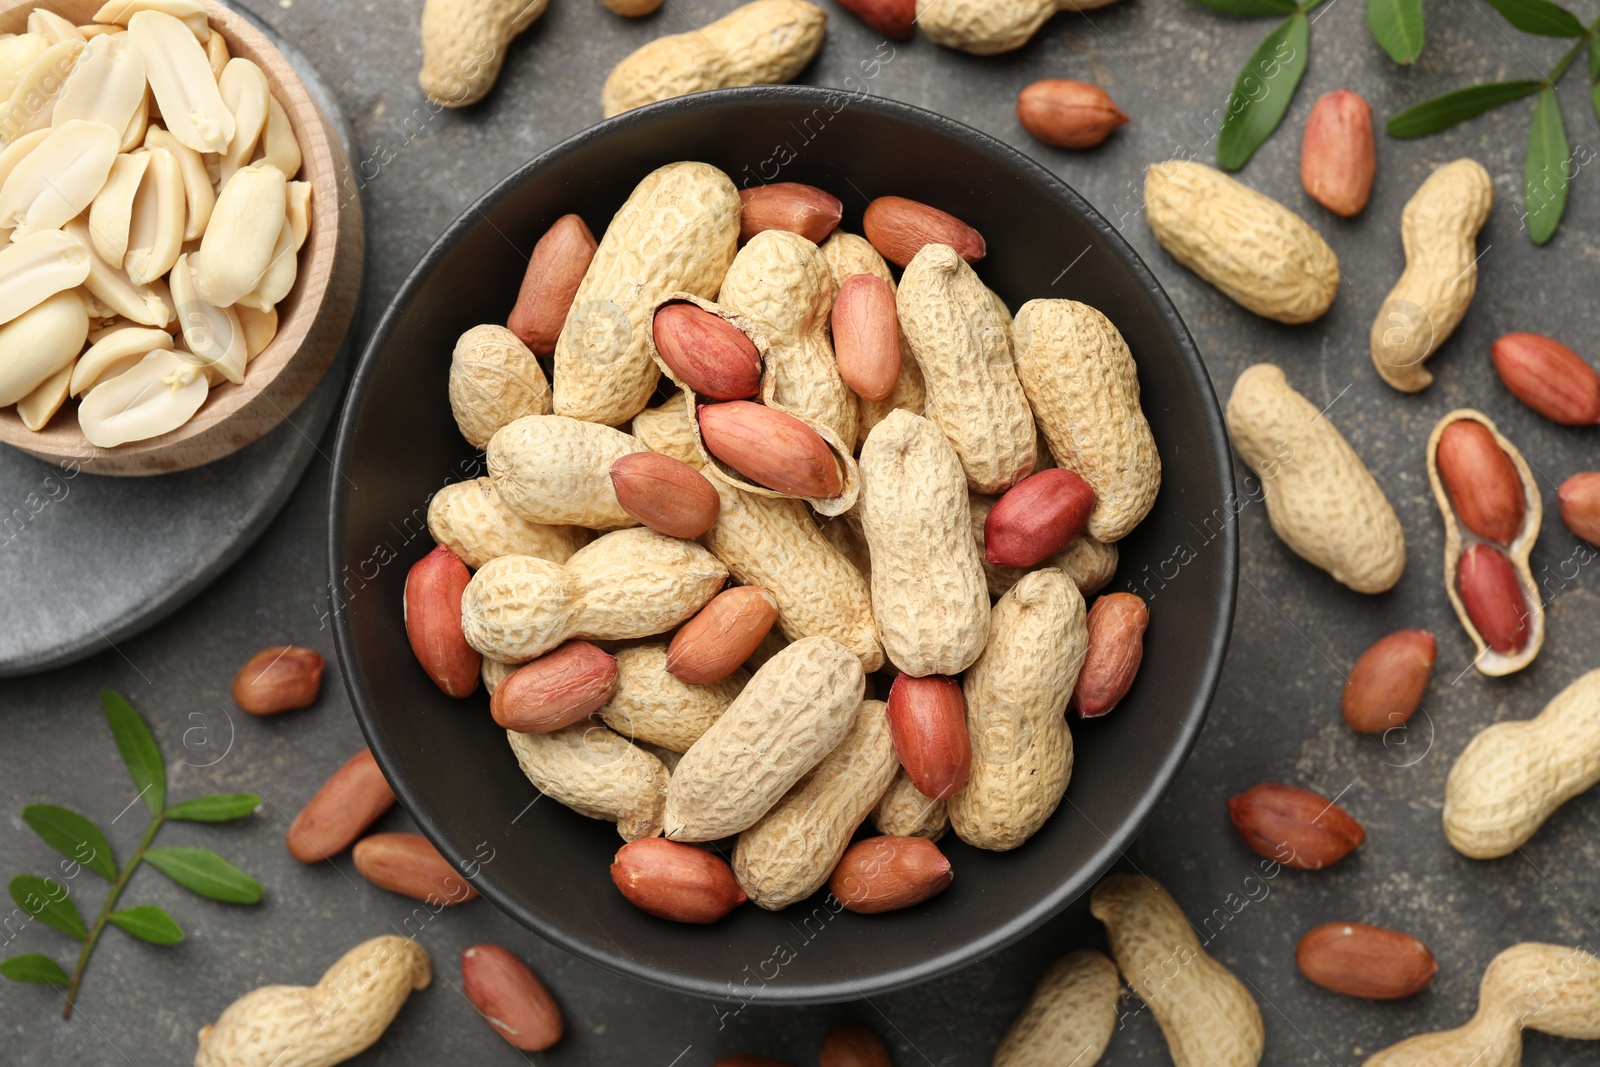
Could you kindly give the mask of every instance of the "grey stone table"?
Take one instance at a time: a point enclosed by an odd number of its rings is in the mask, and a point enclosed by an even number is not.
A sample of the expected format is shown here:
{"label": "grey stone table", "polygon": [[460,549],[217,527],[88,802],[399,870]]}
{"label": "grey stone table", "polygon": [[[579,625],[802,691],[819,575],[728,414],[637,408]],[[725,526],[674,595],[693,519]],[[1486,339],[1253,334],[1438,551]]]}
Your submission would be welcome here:
{"label": "grey stone table", "polygon": [[[1208,934],[1210,951],[1251,984],[1267,1024],[1267,1064],[1348,1063],[1411,1032],[1457,1025],[1473,1012],[1479,975],[1496,951],[1522,939],[1600,945],[1600,795],[1574,799],[1517,855],[1484,864],[1454,854],[1438,829],[1444,779],[1454,758],[1484,724],[1534,715],[1550,696],[1600,659],[1600,571],[1553,514],[1554,485],[1572,471],[1600,466],[1598,431],[1559,429],[1527,411],[1499,386],[1487,356],[1490,340],[1509,329],[1540,329],[1600,356],[1594,293],[1600,253],[1600,185],[1580,172],[1562,233],[1536,251],[1518,225],[1526,104],[1429,140],[1380,143],[1379,182],[1363,219],[1338,222],[1307,201],[1297,182],[1298,131],[1314,98],[1335,87],[1357,87],[1384,117],[1415,100],[1472,81],[1530,77],[1553,62],[1560,44],[1511,32],[1481,0],[1430,3],[1429,47],[1415,70],[1397,70],[1369,40],[1359,0],[1333,0],[1319,10],[1309,74],[1281,132],[1245,171],[1249,181],[1311,217],[1340,254],[1345,284],[1331,313],[1311,327],[1283,328],[1244,314],[1157,249],[1138,211],[1144,166],[1183,152],[1210,159],[1219,106],[1268,22],[1230,19],[1182,0],[1129,0],[1087,16],[1060,16],[1021,52],[985,61],[915,42],[897,45],[866,85],[871,92],[937,109],[1024,148],[1079,189],[1118,224],[1174,294],[1224,395],[1246,365],[1270,359],[1351,438],[1394,503],[1409,535],[1410,565],[1397,589],[1377,599],[1352,594],[1288,553],[1254,504],[1239,515],[1243,575],[1234,640],[1213,712],[1190,763],[1123,865],[1161,879]],[[365,885],[347,861],[304,869],[281,846],[287,819],[361,739],[332,665],[317,707],[259,722],[232,710],[227,687],[236,667],[258,647],[293,640],[333,656],[322,576],[329,465],[320,458],[273,527],[231,571],[156,629],[68,669],[0,684],[0,874],[48,869],[57,859],[19,820],[24,803],[69,803],[105,824],[125,856],[143,826],[132,795],[99,713],[97,691],[114,686],[142,708],[164,744],[175,791],[256,790],[268,801],[253,820],[222,828],[174,825],[163,841],[217,847],[264,882],[267,897],[253,909],[208,903],[145,871],[126,899],[167,905],[189,932],[184,945],[158,949],[111,931],[91,968],[77,1017],[61,1023],[57,993],[0,983],[0,1061],[23,1065],[188,1063],[197,1028],[255,985],[312,980],[347,945],[402,923],[412,903]],[[369,215],[368,324],[433,237],[478,194],[521,162],[599,119],[599,87],[613,63],[646,39],[706,22],[732,7],[732,0],[672,0],[653,19],[625,23],[590,0],[561,0],[511,51],[499,88],[477,109],[432,115],[416,90],[418,0],[249,3],[308,56],[335,89],[357,133]],[[536,1064],[703,1065],[730,1051],[761,1051],[807,1064],[830,1026],[861,1020],[887,1037],[900,1064],[982,1065],[1047,961],[1099,936],[1077,908],[1001,955],[933,983],[861,1003],[792,1010],[713,1005],[633,984],[564,955],[479,902],[438,915],[418,935],[437,963],[437,984],[415,997],[364,1064],[516,1063],[520,1056],[477,1019],[460,993],[456,953],[481,939],[505,943],[529,959],[564,1004],[569,1036],[552,1052],[521,1057]],[[1478,677],[1440,581],[1441,528],[1421,461],[1425,435],[1440,415],[1459,406],[1482,407],[1522,449],[1542,479],[1548,516],[1532,561],[1547,592],[1551,637],[1535,666],[1508,680]],[[1482,238],[1480,295],[1459,332],[1432,365],[1440,380],[1420,397],[1400,397],[1375,378],[1366,355],[1367,324],[1402,263],[1395,220],[1429,167],[1467,153],[1490,168],[1501,200]],[[1335,797],[1367,826],[1368,844],[1336,869],[1247,882],[1257,865],[1227,825],[1225,798],[1262,780],[1293,781]],[[1294,970],[1294,942],[1313,924],[1346,918],[1406,929],[1431,944],[1441,969],[1428,992],[1397,1004],[1357,1002],[1311,987]],[[1399,626],[1425,626],[1439,635],[1440,661],[1423,712],[1394,744],[1350,733],[1336,710],[1344,673],[1367,643]],[[1032,144],[1013,117],[1015,91],[1041,76],[1079,77],[1106,86],[1134,120],[1099,151],[1069,155]],[[839,85],[874,57],[879,38],[833,8],[828,42],[806,80]],[[1163,1064],[1168,1056],[1153,1020],[1132,998],[1104,1064]],[[67,954],[67,940],[38,924],[7,922],[0,952]],[[1525,1062],[1543,1067],[1595,1063],[1595,1047],[1530,1035]],[[1580,93],[1566,94],[1573,143],[1594,144],[1597,126]],[[102,888],[79,883],[91,907]],[[408,826],[398,811],[381,828]]]}

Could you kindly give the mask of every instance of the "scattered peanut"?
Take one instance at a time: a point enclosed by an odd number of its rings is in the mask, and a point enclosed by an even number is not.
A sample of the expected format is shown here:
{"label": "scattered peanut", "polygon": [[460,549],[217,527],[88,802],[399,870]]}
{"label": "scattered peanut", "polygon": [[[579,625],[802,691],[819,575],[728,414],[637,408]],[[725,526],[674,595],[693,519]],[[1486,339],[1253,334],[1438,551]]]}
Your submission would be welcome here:
{"label": "scattered peanut", "polygon": [[462,107],[474,104],[488,94],[498,76],[511,40],[530,26],[545,12],[549,0],[424,0],[421,25],[423,61],[418,84],[431,99],[446,107]]}
{"label": "scattered peanut", "polygon": [[868,1027],[858,1024],[847,1024],[831,1030],[824,1040],[818,1056],[818,1067],[893,1067],[893,1061],[882,1039]]}
{"label": "scattered peanut", "polygon": [[347,952],[311,987],[275,985],[258,988],[230,1004],[213,1024],[200,1028],[194,1067],[332,1067],[359,1054],[380,1039],[412,991],[427,988],[433,974],[427,952],[413,939],[387,935],[366,941]]}
{"label": "scattered peanut", "polygon": [[1496,723],[1480,732],[1459,756],[1447,779],[1443,818],[1446,837],[1457,850],[1472,858],[1487,859],[1506,855],[1520,848],[1563,803],[1600,782],[1600,669],[1582,675],[1554,697],[1533,720]]}
{"label": "scattered peanut", "polygon": [[1059,1067],[1065,1063],[1078,1067],[1092,1067],[1104,1053],[1116,1028],[1121,987],[1116,965],[1101,952],[1080,949],[1056,961],[1039,980],[1028,1003],[1007,1032],[995,1054],[991,1067]]}
{"label": "scattered peanut", "polygon": [[1117,128],[1128,123],[1129,118],[1103,89],[1093,84],[1065,79],[1045,79],[1027,85],[1017,97],[1016,110],[1019,121],[1033,137],[1051,146],[1068,149],[1086,149],[1099,145]]}
{"label": "scattered peanut", "polygon": [[1370,106],[1362,97],[1351,91],[1341,89],[1322,95],[1313,106],[1304,130],[1301,152],[1301,183],[1307,194],[1334,213],[1346,217],[1358,216],[1367,204],[1376,170],[1376,155]]}
{"label": "scattered peanut", "polygon": [[[1115,574],[1119,555],[1116,543],[1103,543],[1085,534],[1081,534],[1041,565],[1064,571],[1085,597],[1101,590]],[[984,567],[989,593],[995,597],[1002,596],[1026,573],[1024,569],[993,564],[985,561]],[[974,537],[981,555],[986,554],[984,532],[987,516],[997,498],[969,492],[969,501]]]}
{"label": "scattered peanut", "polygon": [[1554,339],[1533,333],[1510,333],[1498,338],[1492,346],[1491,355],[1497,371],[1506,387],[1524,403],[1551,420],[1566,425],[1589,425],[1600,423],[1600,374],[1572,350]]}
{"label": "scattered peanut", "polygon": [[840,5],[854,14],[871,28],[895,40],[911,40],[916,19],[916,0],[840,0]]}
{"label": "scattered peanut", "polygon": [[288,852],[299,862],[309,864],[328,859],[349,847],[385,812],[396,803],[396,798],[368,748],[362,748],[331,775],[295,817],[285,837]]}
{"label": "scattered peanut", "polygon": [[469,884],[426,838],[414,833],[381,833],[362,838],[352,849],[352,861],[361,875],[378,887],[433,904],[454,905],[469,902],[478,896],[477,890]]}
{"label": "scattered peanut", "polygon": [[310,706],[318,697],[325,660],[316,650],[295,646],[271,646],[253,655],[236,673],[232,686],[232,698],[241,709],[253,715],[269,715]]}
{"label": "scattered peanut", "polygon": [[1435,959],[1425,944],[1411,935],[1358,923],[1330,922],[1314,928],[1301,939],[1296,948],[1296,963],[1302,974],[1309,980],[1334,992],[1369,999],[1383,1000],[1404,998],[1415,994],[1427,986],[1438,969]]}
{"label": "scattered peanut", "polygon": [[515,1048],[526,1051],[541,1051],[554,1045],[562,1038],[564,1028],[560,1009],[546,987],[525,963],[506,949],[494,944],[477,944],[461,952],[462,992],[488,1024]]}
{"label": "scattered peanut", "polygon": [[1359,733],[1380,733],[1401,726],[1409,720],[1420,704],[1435,662],[1437,649],[1434,636],[1426,630],[1401,630],[1384,637],[1367,649],[1355,663],[1346,681],[1341,700],[1341,712],[1346,722]]}
{"label": "scattered peanut", "polygon": [[1379,593],[1391,588],[1399,579],[1406,560],[1404,535],[1398,519],[1375,479],[1331,421],[1289,385],[1282,371],[1272,364],[1258,364],[1241,374],[1228,401],[1226,415],[1230,438],[1245,463],[1259,476],[1271,527],[1291,550],[1356,592]]}
{"label": "scattered peanut", "polygon": [[1116,0],[1013,0],[1007,3],[995,3],[990,0],[917,0],[917,24],[930,39],[940,45],[978,55],[991,55],[1013,50],[1028,42],[1046,21],[1059,11],[1085,11],[1105,6]]}
{"label": "scattered peanut", "polygon": [[1246,309],[1263,317],[1290,324],[1310,322],[1324,315],[1335,298],[1340,280],[1337,256],[1318,233],[1292,210],[1217,170],[1198,163],[1174,160],[1148,167],[1144,194],[1147,219],[1158,242],[1178,261]]}
{"label": "scattered peanut", "polygon": [[1338,805],[1311,791],[1277,783],[1262,783],[1228,800],[1229,816],[1241,839],[1254,851],[1285,866],[1301,870],[1319,870],[1339,861],[1360,845],[1366,837],[1362,826]]}
{"label": "scattered peanut", "polygon": [[1265,1037],[1259,1010],[1242,982],[1204,950],[1194,928],[1166,890],[1146,876],[1113,875],[1102,880],[1092,893],[1090,912],[1104,923],[1111,951],[1125,980],[1152,1011],[1163,1032],[1175,1067],[1253,1067],[1260,1062]]}
{"label": "scattered peanut", "polygon": [[1600,959],[1581,949],[1549,944],[1523,943],[1504,950],[1492,960],[1481,979],[1477,1012],[1466,1024],[1454,1030],[1418,1035],[1382,1050],[1364,1061],[1363,1067],[1513,1067],[1522,1062],[1522,1030],[1528,1029],[1561,1037],[1588,1040],[1600,1039]]}
{"label": "scattered peanut", "polygon": [[1437,167],[1408,202],[1402,214],[1401,233],[1407,259],[1406,268],[1378,311],[1370,333],[1371,358],[1381,378],[1402,392],[1419,392],[1433,381],[1433,375],[1422,365],[1448,338],[1464,316],[1475,292],[1478,272],[1475,237],[1488,218],[1494,197],[1492,181],[1483,167],[1472,159],[1463,159]]}
{"label": "scattered peanut", "polygon": [[603,114],[606,118],[661,100],[716,88],[788,82],[809,64],[822,44],[826,12],[804,0],[754,0],[720,19],[690,32],[658,38],[620,61],[608,76],[602,91]]}
{"label": "scattered peanut", "polygon": [[1563,520],[1575,535],[1596,545],[1600,545],[1600,472],[1581,472],[1566,479],[1558,488],[1558,501]]}

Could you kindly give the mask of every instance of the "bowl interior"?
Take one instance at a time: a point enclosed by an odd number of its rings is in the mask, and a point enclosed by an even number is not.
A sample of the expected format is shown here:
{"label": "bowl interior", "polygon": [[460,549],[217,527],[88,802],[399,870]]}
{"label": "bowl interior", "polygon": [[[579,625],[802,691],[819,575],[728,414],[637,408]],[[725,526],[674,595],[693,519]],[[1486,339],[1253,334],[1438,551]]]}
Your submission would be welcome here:
{"label": "bowl interior", "polygon": [[[1035,163],[984,135],[929,112],[884,100],[817,88],[773,87],[722,91],[671,101],[602,123],[525,166],[461,218],[420,263],[383,320],[359,367],[338,441],[330,547],[336,631],[347,685],[370,745],[409,813],[450,859],[464,866],[485,896],[526,926],[597,964],[636,978],[720,1000],[798,1002],[853,998],[933,977],[997,950],[1044,921],[1089,888],[1137,831],[1171,782],[1195,739],[1218,676],[1232,616],[1237,547],[1227,502],[1233,483],[1219,410],[1198,353],[1167,297],[1127,244],[1077,195]],[[781,180],[820,185],[845,201],[844,227],[856,233],[870,197],[901,194],[950,210],[985,234],[991,253],[977,270],[1013,309],[1035,297],[1068,297],[1093,304],[1116,322],[1139,362],[1143,402],[1163,458],[1164,485],[1152,514],[1127,541],[1112,589],[1135,589],[1151,603],[1144,672],[1124,704],[1104,720],[1073,724],[1077,765],[1064,803],[1034,839],[1010,854],[985,853],[945,838],[956,877],[950,890],[927,905],[877,917],[841,912],[825,892],[779,914],[745,906],[712,928],[674,925],[637,912],[612,887],[607,867],[620,842],[612,825],[580,817],[541,795],[522,776],[482,694],[457,702],[437,692],[410,655],[399,608],[406,571],[432,546],[425,523],[428,495],[447,483],[484,474],[483,463],[456,431],[444,388],[454,339],[472,324],[505,321],[534,241],[561,213],[580,212],[596,235],[646,172],[683,158],[715,163],[742,185]]]}
{"label": "bowl interior", "polygon": [[[352,308],[341,306],[337,337],[306,345],[333,282],[336,256],[352,239],[341,231],[341,215],[351,209],[346,153],[293,68],[250,19],[214,0],[206,0],[208,20],[227,40],[231,56],[252,60],[263,71],[273,94],[283,106],[302,152],[302,168],[295,178],[312,184],[311,228],[299,253],[298,280],[278,307],[279,321],[275,338],[252,360],[242,385],[222,384],[214,388],[191,420],[169,433],[105,450],[87,443],[76,419],[77,400],[69,400],[41,431],[28,431],[12,408],[0,409],[0,440],[43,459],[78,463],[97,473],[124,474],[164,473],[221,458],[260,437],[290,413],[317,383],[333,358]],[[79,25],[88,24],[104,3],[97,0],[0,0],[0,32],[23,32],[29,11],[41,5]],[[340,265],[359,285],[360,253]],[[221,434],[220,427],[243,412],[241,423]],[[341,305],[354,302],[340,283]],[[359,203],[352,208],[359,220]]]}

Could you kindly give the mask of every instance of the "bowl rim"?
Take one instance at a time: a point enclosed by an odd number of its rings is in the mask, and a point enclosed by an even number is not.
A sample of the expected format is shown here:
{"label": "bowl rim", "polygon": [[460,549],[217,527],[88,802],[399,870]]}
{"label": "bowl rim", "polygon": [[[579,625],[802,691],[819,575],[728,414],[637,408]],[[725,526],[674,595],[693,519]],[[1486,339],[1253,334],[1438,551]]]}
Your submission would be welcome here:
{"label": "bowl rim", "polygon": [[[1046,185],[1100,234],[1155,301],[1162,324],[1173,336],[1192,379],[1201,387],[1202,413],[1225,499],[1236,492],[1231,453],[1220,404],[1201,354],[1166,290],[1130,243],[1096,208],[1047,167],[997,138],[937,112],[895,100],[827,86],[779,85],[712,90],[651,104],[602,121],[567,138],[528,161],[489,188],[444,229],[403,280],[374,329],[355,369],[340,418],[333,457],[335,471],[347,467],[355,446],[356,422],[380,358],[404,311],[444,255],[493,208],[555,159],[626,129],[647,125],[662,115],[732,102],[773,100],[812,104],[850,92],[853,106],[930,129],[980,152],[996,155]],[[1094,827],[1103,839],[1089,861],[1065,876],[1047,896],[1006,922],[943,953],[863,982],[846,979],[795,985],[769,983],[748,997],[747,1003],[798,1005],[856,1000],[926,982],[971,965],[1017,942],[1082,897],[1127,850],[1168,793],[1197,741],[1214,699],[1231,636],[1237,600],[1239,542],[1237,523],[1230,523],[1219,562],[1225,594],[1220,626],[1209,636],[1200,689],[1173,745],[1123,822],[1109,834]],[[408,781],[390,773],[394,757],[373,729],[378,712],[353,670],[357,657],[352,629],[340,597],[329,596],[342,679],[362,733],[400,801],[421,832],[459,869],[473,869],[468,851],[453,846],[439,821],[419,803]],[[473,880],[482,895],[521,925],[576,956],[620,976],[708,1000],[727,1000],[727,989],[640,963],[615,948],[570,935],[560,926],[506,896],[489,880]],[[339,589],[349,489],[335,477],[329,496],[328,589]]]}

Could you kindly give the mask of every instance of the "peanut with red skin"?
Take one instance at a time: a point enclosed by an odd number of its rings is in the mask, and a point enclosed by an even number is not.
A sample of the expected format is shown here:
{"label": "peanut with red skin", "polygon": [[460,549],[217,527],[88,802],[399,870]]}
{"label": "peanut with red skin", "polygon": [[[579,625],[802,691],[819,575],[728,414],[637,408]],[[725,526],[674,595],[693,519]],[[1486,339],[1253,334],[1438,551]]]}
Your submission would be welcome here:
{"label": "peanut with red skin", "polygon": [[929,244],[949,245],[965,262],[974,263],[986,255],[986,244],[981,234],[965,222],[941,210],[907,198],[887,196],[875,199],[868,206],[863,217],[863,230],[868,240],[884,258],[901,267],[907,266],[921,248]]}
{"label": "peanut with red skin", "polygon": [[1470,619],[1488,646],[1504,654],[1521,651],[1528,642],[1530,609],[1519,578],[1505,554],[1491,545],[1477,544],[1467,549],[1460,561],[1457,574],[1457,589]]}
{"label": "peanut with red skin", "polygon": [[858,1024],[847,1024],[834,1029],[825,1038],[819,1052],[818,1067],[893,1067],[893,1062],[883,1040],[868,1027]]}
{"label": "peanut with red skin", "polygon": [[1301,148],[1301,180],[1306,193],[1331,211],[1346,218],[1361,214],[1368,201],[1376,170],[1376,159],[1371,108],[1362,97],[1351,91],[1341,89],[1326,94],[1317,100],[1307,120]]}
{"label": "peanut with red skin", "polygon": [[842,205],[837,198],[816,187],[794,182],[779,182],[740,190],[739,194],[742,204],[739,240],[743,242],[768,229],[783,229],[797,234],[819,245],[837,226],[842,215]]}
{"label": "peanut with red skin", "polygon": [[1574,534],[1596,545],[1600,545],[1600,471],[1580,472],[1565,480],[1558,489],[1558,499],[1563,520]]}
{"label": "peanut with red skin", "polygon": [[881,401],[893,394],[901,369],[899,331],[894,292],[886,282],[872,274],[858,274],[847,279],[840,287],[831,312],[831,321],[836,360],[841,378],[860,397],[869,401]]}
{"label": "peanut with red skin", "polygon": [[705,446],[711,454],[757,484],[784,494],[810,498],[837,498],[842,490],[842,478],[837,459],[825,440],[799,418],[763,405],[746,401],[702,405],[697,416]]}
{"label": "peanut with red skin", "polygon": [[1148,609],[1139,597],[1131,593],[1117,592],[1099,596],[1087,612],[1088,650],[1074,690],[1074,701],[1081,717],[1087,719],[1103,716],[1115,708],[1131,689],[1142,661],[1143,651],[1143,636],[1148,624]]}
{"label": "peanut with red skin", "polygon": [[839,0],[840,5],[855,15],[871,28],[894,40],[911,40],[916,19],[916,0]]}
{"label": "peanut with red skin", "polygon": [[1074,471],[1053,467],[1028,476],[1003,494],[986,516],[984,530],[985,558],[987,563],[1026,568],[1036,566],[1058,552],[1083,531],[1095,506],[1096,496],[1092,487]]}
{"label": "peanut with red skin", "polygon": [[1399,630],[1377,641],[1362,654],[1348,676],[1341,700],[1341,713],[1351,728],[1364,733],[1381,733],[1407,722],[1419,706],[1436,659],[1435,637],[1428,630]]}
{"label": "peanut with red skin", "polygon": [[1508,333],[1495,341],[1491,350],[1492,360],[1503,383],[1519,400],[1551,420],[1564,425],[1589,425],[1600,423],[1600,374],[1576,353],[1556,340],[1536,333]]}
{"label": "peanut with red skin", "polygon": [[891,686],[887,710],[896,752],[909,777],[923,795],[935,800],[948,799],[964,786],[970,768],[972,755],[966,720],[964,697],[959,682],[949,677],[935,675],[915,677],[901,672]]}
{"label": "peanut with red skin", "polygon": [[525,963],[506,949],[494,944],[477,944],[460,953],[463,993],[488,1024],[514,1047],[524,1051],[541,1051],[554,1045],[562,1038],[564,1028],[560,1009],[546,987]]}
{"label": "peanut with red skin", "polygon": [[507,320],[507,327],[538,356],[552,356],[575,295],[599,245],[582,218],[575,214],[567,214],[557,220],[536,244],[530,256],[516,302]]}
{"label": "peanut with red skin", "polygon": [[657,532],[685,539],[697,538],[711,528],[720,513],[720,499],[715,488],[704,475],[679,459],[652,452],[626,454],[612,464],[609,473],[619,503],[627,513]]}
{"label": "peanut with red skin", "polygon": [[426,838],[414,833],[385,833],[368,836],[357,843],[351,854],[354,864],[363,877],[380,888],[427,902],[451,905],[465,903],[476,898],[478,893],[435,848]]}
{"label": "peanut with red skin", "polygon": [[1361,844],[1365,836],[1363,828],[1340,807],[1313,792],[1282,784],[1264,783],[1228,800],[1229,815],[1242,840],[1256,853],[1299,870],[1317,870],[1335,863]]}
{"label": "peanut with red skin", "polygon": [[463,562],[447,547],[440,544],[415,564],[408,573],[402,605],[406,630],[414,656],[436,686],[447,695],[458,698],[468,697],[478,686],[482,656],[467,643],[462,631],[461,614],[462,596],[472,576]]}
{"label": "peanut with red skin", "polygon": [[1128,123],[1129,118],[1103,89],[1093,84],[1066,79],[1046,79],[1029,84],[1017,97],[1016,110],[1019,121],[1032,136],[1054,147],[1068,149],[1086,149],[1099,145],[1117,128]]}
{"label": "peanut with red skin", "polygon": [[947,889],[953,878],[949,861],[932,841],[919,837],[896,837],[880,836],[858,841],[848,849],[830,878],[829,889],[846,909],[863,915],[902,909],[927,900]]}
{"label": "peanut with red skin", "polygon": [[768,590],[755,586],[739,586],[721,592],[677,632],[668,648],[666,670],[682,681],[691,684],[708,684],[726,678],[747,660],[771,630],[778,617],[776,598]]}
{"label": "peanut with red skin", "polygon": [[324,658],[313,649],[290,645],[269,647],[253,655],[236,673],[232,686],[233,699],[240,708],[250,714],[260,716],[307,707],[316,701],[325,664]]}
{"label": "peanut with red skin", "polygon": [[1524,491],[1521,479],[1509,456],[1502,450],[1487,427],[1473,420],[1462,419],[1448,424],[1438,442],[1436,460],[1438,472],[1448,491],[1462,524],[1479,536],[1503,545],[1509,545],[1524,523]]}
{"label": "peanut with red skin", "polygon": [[503,728],[525,733],[548,733],[583,720],[608,702],[615,694],[617,687],[617,659],[589,642],[572,640],[518,668],[495,689],[490,699],[490,709],[495,722]]}
{"label": "peanut with red skin", "polygon": [[1425,944],[1408,934],[1358,923],[1329,922],[1310,930],[1297,945],[1295,962],[1306,979],[1334,992],[1374,1000],[1398,999],[1414,995],[1427,986],[1439,967]]}
{"label": "peanut with red skin", "polygon": [[754,397],[759,392],[761,377],[761,356],[754,343],[737,326],[685,300],[663,305],[652,318],[653,340],[662,359],[688,388],[706,400],[742,400]]}
{"label": "peanut with red skin", "polygon": [[718,921],[747,899],[726,862],[707,850],[661,838],[642,838],[624,845],[617,853],[611,868],[612,879],[624,896],[638,908],[656,917],[677,922],[707,924]]}
{"label": "peanut with red skin", "polygon": [[298,813],[286,834],[286,847],[297,861],[308,864],[328,859],[352,845],[361,834],[397,801],[369,749],[363,748],[331,775]]}

